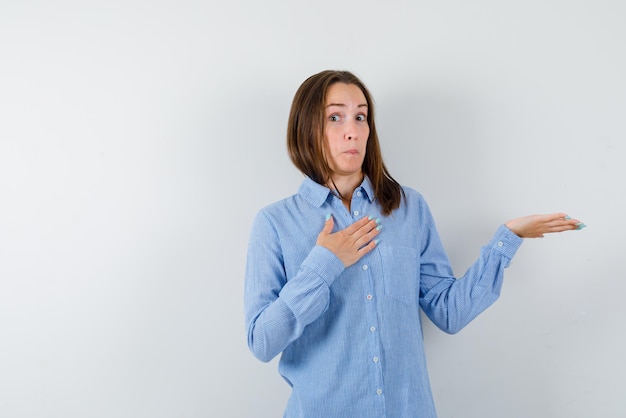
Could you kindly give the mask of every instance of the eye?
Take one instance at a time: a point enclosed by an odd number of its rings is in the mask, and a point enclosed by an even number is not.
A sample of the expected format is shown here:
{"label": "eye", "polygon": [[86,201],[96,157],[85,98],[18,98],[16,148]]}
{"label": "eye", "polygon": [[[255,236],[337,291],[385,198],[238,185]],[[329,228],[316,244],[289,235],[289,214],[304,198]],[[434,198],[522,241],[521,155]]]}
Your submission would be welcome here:
{"label": "eye", "polygon": [[330,116],[329,115],[329,120],[333,122],[336,122],[340,120],[340,119],[339,115],[335,114],[334,114]]}
{"label": "eye", "polygon": [[362,114],[360,115],[358,115],[356,119],[358,120],[356,121],[365,121],[367,120],[367,116]]}

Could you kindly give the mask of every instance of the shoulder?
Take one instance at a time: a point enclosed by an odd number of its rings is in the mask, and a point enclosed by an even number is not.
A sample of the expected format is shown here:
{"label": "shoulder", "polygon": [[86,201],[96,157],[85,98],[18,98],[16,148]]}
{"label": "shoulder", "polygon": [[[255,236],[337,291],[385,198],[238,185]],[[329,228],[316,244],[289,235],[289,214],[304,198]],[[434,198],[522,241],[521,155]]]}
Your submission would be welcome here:
{"label": "shoulder", "polygon": [[280,227],[289,216],[285,216],[291,211],[289,209],[295,196],[291,196],[269,204],[258,211],[254,217],[251,228],[251,237],[261,240],[266,240],[277,235],[282,228]]}
{"label": "shoulder", "polygon": [[409,206],[418,205],[422,205],[426,203],[425,199],[421,193],[414,189],[410,187],[406,186],[402,186],[403,195],[406,202]]}
{"label": "shoulder", "polygon": [[416,190],[410,187],[402,186],[403,198],[401,205],[395,212],[400,216],[404,216],[408,219],[416,219],[423,223],[430,223],[432,216],[430,208],[424,196]]}
{"label": "shoulder", "polygon": [[261,209],[257,213],[257,218],[262,217],[268,219],[274,219],[283,217],[286,213],[290,212],[292,208],[296,205],[296,201],[299,195],[295,194],[294,195],[287,197],[267,205]]}

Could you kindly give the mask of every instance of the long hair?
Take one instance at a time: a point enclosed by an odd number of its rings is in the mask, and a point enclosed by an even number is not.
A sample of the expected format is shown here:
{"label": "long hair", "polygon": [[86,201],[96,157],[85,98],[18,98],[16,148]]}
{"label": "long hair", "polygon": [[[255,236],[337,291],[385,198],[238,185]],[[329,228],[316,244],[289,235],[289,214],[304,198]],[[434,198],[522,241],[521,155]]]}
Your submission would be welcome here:
{"label": "long hair", "polygon": [[288,122],[287,137],[287,144],[289,156],[296,167],[307,176],[317,183],[324,185],[331,179],[332,172],[325,157],[325,136],[324,132],[325,122],[325,110],[326,94],[330,86],[340,82],[357,86],[365,96],[368,107],[367,121],[370,131],[366,147],[366,152],[362,167],[363,173],[368,176],[373,186],[375,197],[381,206],[384,215],[388,215],[394,210],[399,207],[404,193],[399,183],[392,177],[384,164],[375,125],[373,100],[365,85],[352,73],[345,71],[326,70],[314,75],[305,80],[296,92],[292,104]]}

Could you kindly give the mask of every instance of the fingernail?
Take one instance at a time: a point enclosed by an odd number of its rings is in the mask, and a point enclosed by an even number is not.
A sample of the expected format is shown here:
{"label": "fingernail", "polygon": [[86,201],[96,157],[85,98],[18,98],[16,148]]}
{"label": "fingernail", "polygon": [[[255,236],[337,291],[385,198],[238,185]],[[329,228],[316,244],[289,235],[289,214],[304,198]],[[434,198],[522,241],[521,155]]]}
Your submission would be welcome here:
{"label": "fingernail", "polygon": [[368,218],[368,220],[372,220],[373,218],[373,217],[371,214]]}
{"label": "fingernail", "polygon": [[380,241],[380,239],[375,239],[374,241],[375,245],[378,245]]}
{"label": "fingernail", "polygon": [[376,230],[380,231],[382,228],[382,226],[380,225],[376,227]]}
{"label": "fingernail", "polygon": [[327,214],[325,219],[326,221],[330,220],[331,216],[330,212],[329,214]]}
{"label": "fingernail", "polygon": [[588,226],[587,225],[583,223],[579,223],[575,225],[577,225],[577,228],[575,229],[580,230],[584,228]]}
{"label": "fingernail", "polygon": [[380,224],[381,220],[382,219],[378,218],[375,220],[376,224]]}
{"label": "fingernail", "polygon": [[566,220],[568,220],[573,219],[568,215],[567,215],[563,218]]}

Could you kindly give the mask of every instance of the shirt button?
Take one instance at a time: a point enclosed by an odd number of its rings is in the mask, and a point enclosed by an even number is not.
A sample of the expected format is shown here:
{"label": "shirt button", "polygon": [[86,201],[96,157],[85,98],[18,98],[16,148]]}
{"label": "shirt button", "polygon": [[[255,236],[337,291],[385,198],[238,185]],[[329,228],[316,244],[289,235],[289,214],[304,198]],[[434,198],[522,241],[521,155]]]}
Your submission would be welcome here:
{"label": "shirt button", "polygon": [[379,358],[377,357],[373,357],[373,359],[372,359],[374,363],[378,363],[379,362]]}
{"label": "shirt button", "polygon": [[358,193],[357,191],[357,196],[360,197],[361,197],[362,193],[359,191]]}
{"label": "shirt button", "polygon": [[363,270],[367,270],[368,269],[368,265],[363,265],[362,268]]}
{"label": "shirt button", "polygon": [[504,246],[503,245],[503,243],[504,242],[500,241],[496,244],[500,247]]}
{"label": "shirt button", "polygon": [[372,326],[371,328],[370,326],[370,331],[373,332],[377,331],[376,330],[376,327]]}
{"label": "shirt button", "polygon": [[373,296],[372,298],[372,295],[368,295],[366,296],[367,300],[372,300]]}
{"label": "shirt button", "polygon": [[359,215],[359,211],[354,211],[354,216],[358,216]]}
{"label": "shirt button", "polygon": [[381,395],[382,394],[382,390],[381,389],[377,389],[376,391],[377,395]]}

